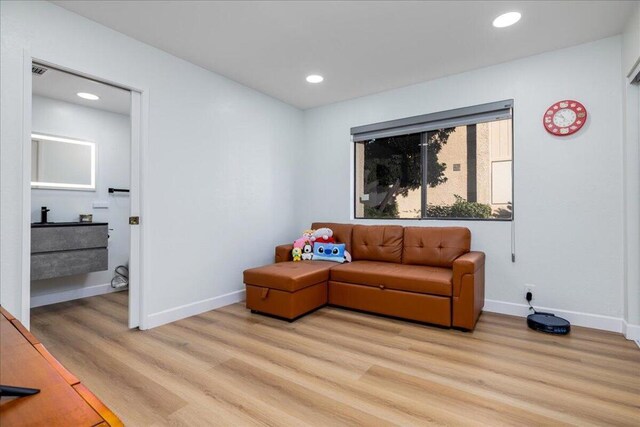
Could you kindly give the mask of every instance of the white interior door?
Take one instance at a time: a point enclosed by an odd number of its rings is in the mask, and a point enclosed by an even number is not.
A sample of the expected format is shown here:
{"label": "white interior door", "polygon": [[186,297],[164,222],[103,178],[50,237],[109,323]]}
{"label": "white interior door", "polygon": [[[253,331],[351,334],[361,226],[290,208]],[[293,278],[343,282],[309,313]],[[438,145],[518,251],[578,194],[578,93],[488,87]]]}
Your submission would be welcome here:
{"label": "white interior door", "polygon": [[[140,179],[141,173],[140,169],[141,111],[141,94],[135,91],[131,91],[131,112],[130,116],[131,122],[131,162],[130,203],[130,217],[140,217]],[[129,328],[134,328],[140,326],[141,290],[140,255],[140,248],[141,230],[140,225],[129,225],[130,229],[129,285],[129,315],[128,324]]]}

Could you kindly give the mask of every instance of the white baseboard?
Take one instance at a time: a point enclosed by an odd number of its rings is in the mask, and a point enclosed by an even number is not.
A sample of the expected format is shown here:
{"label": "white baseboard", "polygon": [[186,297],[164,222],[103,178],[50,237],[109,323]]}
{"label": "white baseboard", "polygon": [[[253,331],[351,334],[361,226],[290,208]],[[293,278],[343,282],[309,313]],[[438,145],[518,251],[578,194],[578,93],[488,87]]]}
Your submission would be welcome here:
{"label": "white baseboard", "polygon": [[[558,309],[545,307],[536,307],[537,310],[543,312],[548,311],[566,319],[573,325],[614,332],[624,334],[626,338],[631,340],[640,339],[640,326],[634,325],[629,325],[621,318]],[[525,317],[530,313],[528,305],[492,300],[485,300],[484,311]]]}
{"label": "white baseboard", "polygon": [[[245,300],[245,290],[239,290],[227,294],[188,304],[149,315],[140,329],[148,329],[156,327],[219,308]],[[620,333],[630,340],[640,340],[640,326],[627,324],[623,319],[607,316],[543,307],[536,307],[540,311],[549,311],[570,321],[572,325]],[[526,317],[530,312],[527,305],[494,300],[485,300],[484,311],[517,316]]]}
{"label": "white baseboard", "polygon": [[32,296],[30,304],[31,308],[32,308],[79,299],[115,292],[124,289],[115,289],[111,287],[110,283],[97,285],[64,291],[48,293],[46,294]]}
{"label": "white baseboard", "polygon": [[239,290],[227,294],[188,304],[149,315],[146,320],[140,327],[140,329],[149,329],[199,314],[239,302],[244,301],[245,297],[245,290]]}
{"label": "white baseboard", "polygon": [[637,325],[629,324],[625,321],[623,321],[623,329],[622,333],[624,334],[627,339],[636,341],[637,342],[640,348],[640,325]]}

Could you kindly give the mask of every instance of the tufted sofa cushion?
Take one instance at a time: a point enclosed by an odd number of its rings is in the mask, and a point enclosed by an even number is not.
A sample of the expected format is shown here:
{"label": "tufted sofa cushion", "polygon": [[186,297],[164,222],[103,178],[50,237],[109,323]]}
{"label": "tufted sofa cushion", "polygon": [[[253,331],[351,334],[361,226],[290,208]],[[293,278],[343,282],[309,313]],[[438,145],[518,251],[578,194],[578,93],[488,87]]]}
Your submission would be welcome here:
{"label": "tufted sofa cushion", "polygon": [[403,226],[370,226],[356,225],[353,227],[352,240],[352,255],[354,260],[363,260],[389,262],[401,263],[402,257]]}
{"label": "tufted sofa cushion", "polygon": [[470,251],[471,234],[468,228],[462,227],[404,227],[404,243],[402,259],[403,264],[425,265],[437,267],[452,268],[454,259]]}

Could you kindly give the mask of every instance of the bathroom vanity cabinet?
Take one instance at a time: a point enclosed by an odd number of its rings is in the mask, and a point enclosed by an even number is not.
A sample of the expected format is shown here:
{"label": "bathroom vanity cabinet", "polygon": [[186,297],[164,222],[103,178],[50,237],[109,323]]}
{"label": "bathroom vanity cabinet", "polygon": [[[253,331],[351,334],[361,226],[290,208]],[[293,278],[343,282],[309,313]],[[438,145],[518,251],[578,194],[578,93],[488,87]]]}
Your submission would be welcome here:
{"label": "bathroom vanity cabinet", "polygon": [[108,266],[108,223],[75,223],[33,223],[31,229],[31,280],[47,279],[57,277],[107,270]]}

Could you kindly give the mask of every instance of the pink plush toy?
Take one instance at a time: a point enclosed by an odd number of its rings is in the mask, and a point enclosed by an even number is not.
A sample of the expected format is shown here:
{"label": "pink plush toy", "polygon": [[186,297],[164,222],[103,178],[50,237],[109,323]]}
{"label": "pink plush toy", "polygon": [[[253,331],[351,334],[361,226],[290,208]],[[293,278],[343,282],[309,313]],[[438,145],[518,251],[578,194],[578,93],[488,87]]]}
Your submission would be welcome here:
{"label": "pink plush toy", "polygon": [[304,246],[306,242],[310,242],[311,241],[314,230],[305,230],[303,233],[302,237],[301,237],[297,239],[293,242],[293,247],[302,249]]}

